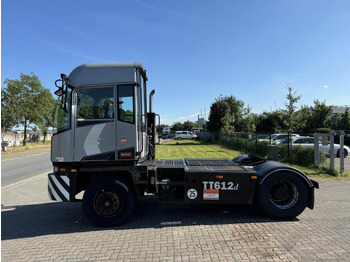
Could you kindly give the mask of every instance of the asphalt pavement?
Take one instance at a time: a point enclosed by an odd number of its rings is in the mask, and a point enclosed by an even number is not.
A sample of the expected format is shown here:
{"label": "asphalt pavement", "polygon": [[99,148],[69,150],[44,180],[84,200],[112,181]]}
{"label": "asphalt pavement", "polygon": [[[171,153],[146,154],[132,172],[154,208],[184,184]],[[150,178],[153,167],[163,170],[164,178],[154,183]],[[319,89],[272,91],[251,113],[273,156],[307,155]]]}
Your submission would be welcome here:
{"label": "asphalt pavement", "polygon": [[1,160],[1,183],[2,187],[14,183],[46,172],[50,172],[52,169],[52,164],[50,160],[50,153],[43,154],[30,156],[29,156],[6,160]]}

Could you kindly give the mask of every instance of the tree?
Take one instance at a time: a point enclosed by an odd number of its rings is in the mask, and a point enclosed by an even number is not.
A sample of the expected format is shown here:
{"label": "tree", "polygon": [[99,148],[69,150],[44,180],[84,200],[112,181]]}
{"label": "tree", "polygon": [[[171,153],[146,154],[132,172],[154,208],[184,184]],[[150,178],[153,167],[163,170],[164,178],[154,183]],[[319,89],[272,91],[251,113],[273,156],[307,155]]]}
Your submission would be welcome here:
{"label": "tree", "polygon": [[44,139],[42,140],[45,142],[49,127],[53,127],[54,123],[54,116],[57,103],[53,98],[51,94],[48,89],[45,89],[42,95],[42,99],[41,102],[46,105],[48,105],[43,108],[43,112],[41,120],[39,120],[37,124],[41,131],[42,131]]}
{"label": "tree", "polygon": [[1,124],[2,140],[3,138],[3,134],[7,131],[5,130],[9,130],[13,127],[19,122],[20,118],[18,111],[14,106],[10,106],[15,102],[15,97],[11,96],[9,96],[2,88],[1,99]]}
{"label": "tree", "polygon": [[230,110],[228,104],[224,101],[220,99],[216,99],[216,101],[211,105],[209,117],[209,121],[207,125],[207,128],[209,132],[215,133],[233,131],[234,129],[233,125],[232,124],[232,119],[230,116]]}
{"label": "tree", "polygon": [[239,131],[243,131],[244,121],[243,117],[244,113],[244,102],[238,99],[231,95],[230,96],[220,97],[216,99],[214,103],[211,106],[209,117],[208,130],[215,133],[218,132],[226,132]]}
{"label": "tree", "polygon": [[310,122],[308,125],[311,132],[315,132],[318,130],[316,129],[324,128],[328,127],[330,122],[330,118],[332,111],[332,106],[326,106],[325,101],[321,102],[318,100],[314,100],[314,107],[312,111]]}
{"label": "tree", "polygon": [[339,124],[339,129],[346,130],[350,130],[350,114],[348,108],[347,108],[344,113],[344,114],[341,115],[341,118]]}
{"label": "tree", "polygon": [[335,113],[331,115],[330,122],[330,128],[333,130],[343,129],[339,126],[341,126],[341,119],[342,119],[340,114],[339,113]]}
{"label": "tree", "polygon": [[286,97],[288,101],[288,102],[285,103],[286,110],[285,108],[286,119],[285,121],[288,132],[292,133],[297,127],[297,121],[295,112],[296,108],[296,106],[295,104],[300,100],[301,96],[297,96],[297,91],[294,91],[292,87],[288,86],[287,85],[288,93]]}
{"label": "tree", "polygon": [[242,120],[244,113],[244,102],[231,95],[229,96],[227,96],[222,99],[228,106],[229,110],[230,119],[232,119],[234,130],[240,132],[238,131],[243,131],[243,127],[244,125]]}
{"label": "tree", "polygon": [[178,131],[183,129],[183,124],[179,122],[175,122],[177,123],[174,123],[173,127],[170,129],[173,131]]}
{"label": "tree", "polygon": [[255,116],[252,112],[251,114],[251,106],[250,108],[248,104],[248,107],[244,109],[243,118],[242,116],[241,123],[241,131],[248,133],[254,132],[256,129],[255,123],[256,121],[256,114]]}
{"label": "tree", "polygon": [[[43,119],[52,113],[52,95],[48,89],[44,89],[38,77],[33,73],[27,75],[22,73],[20,76],[20,80],[6,79],[5,81],[6,87],[2,89],[2,106],[6,113],[4,116],[7,124],[11,123],[13,125],[7,128],[11,128],[14,126],[23,125],[24,129],[24,136],[23,145],[26,145],[27,130],[32,124],[40,126],[44,122]],[[13,112],[12,120],[10,122],[9,112]]]}
{"label": "tree", "polygon": [[269,133],[272,132],[277,132],[281,131],[285,129],[284,114],[281,110],[274,110],[276,111],[268,112],[266,111],[256,117],[256,131],[259,132]]}
{"label": "tree", "polygon": [[183,129],[186,130],[191,131],[194,126],[195,126],[195,123],[190,121],[185,121],[183,124]]}
{"label": "tree", "polygon": [[312,108],[309,108],[311,107],[305,105],[301,105],[301,108],[297,114],[297,118],[299,123],[299,127],[302,132],[310,132],[310,127],[312,112]]}

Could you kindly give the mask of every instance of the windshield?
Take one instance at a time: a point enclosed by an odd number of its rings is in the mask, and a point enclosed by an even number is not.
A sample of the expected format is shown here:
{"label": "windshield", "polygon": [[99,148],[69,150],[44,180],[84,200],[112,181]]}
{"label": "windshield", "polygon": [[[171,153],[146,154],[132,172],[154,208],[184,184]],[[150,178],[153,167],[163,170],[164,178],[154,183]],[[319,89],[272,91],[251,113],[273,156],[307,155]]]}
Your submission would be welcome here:
{"label": "windshield", "polygon": [[[54,118],[54,127],[53,132],[56,133],[64,131],[71,129],[71,88],[69,85],[69,88],[66,88],[67,92],[60,97],[58,97],[56,105],[55,113]],[[63,106],[65,102],[66,104],[66,111],[62,108],[62,104]]]}

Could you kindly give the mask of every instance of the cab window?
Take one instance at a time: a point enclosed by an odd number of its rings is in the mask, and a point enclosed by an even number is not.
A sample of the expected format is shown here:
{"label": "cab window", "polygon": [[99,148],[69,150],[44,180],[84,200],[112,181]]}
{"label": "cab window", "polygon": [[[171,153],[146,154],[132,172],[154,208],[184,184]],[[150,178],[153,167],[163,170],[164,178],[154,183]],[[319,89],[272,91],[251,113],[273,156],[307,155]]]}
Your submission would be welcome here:
{"label": "cab window", "polygon": [[77,94],[77,114],[78,126],[90,124],[95,124],[88,120],[95,120],[99,122],[104,121],[112,121],[114,118],[114,109],[113,86],[109,87],[87,88],[80,89]]}
{"label": "cab window", "polygon": [[135,106],[134,105],[134,86],[132,85],[119,85],[118,88],[118,107],[117,105],[118,111],[118,120],[121,121],[130,123],[134,124],[135,123],[134,110]]}

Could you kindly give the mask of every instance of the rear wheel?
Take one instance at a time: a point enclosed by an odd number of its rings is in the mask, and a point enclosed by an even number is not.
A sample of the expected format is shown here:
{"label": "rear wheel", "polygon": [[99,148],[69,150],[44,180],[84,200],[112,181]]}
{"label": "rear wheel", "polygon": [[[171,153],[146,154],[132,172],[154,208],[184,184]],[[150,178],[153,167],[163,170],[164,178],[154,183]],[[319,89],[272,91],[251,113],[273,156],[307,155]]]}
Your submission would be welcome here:
{"label": "rear wheel", "polygon": [[[346,158],[348,154],[348,151],[345,149],[343,149],[344,151],[343,150],[344,154],[344,158]],[[338,149],[337,153],[337,157],[340,158],[340,149]]]}
{"label": "rear wheel", "polygon": [[112,177],[101,177],[93,182],[87,189],[84,195],[82,205],[83,203],[83,209],[88,219],[96,225],[103,227],[117,226],[124,223],[132,215],[135,203],[135,196],[129,185],[121,179]]}
{"label": "rear wheel", "polygon": [[259,186],[258,191],[258,201],[261,208],[264,213],[270,217],[274,219],[291,219],[296,217],[301,214],[308,204],[310,198],[309,189],[306,184],[296,175],[292,173],[278,173],[269,177]]}

